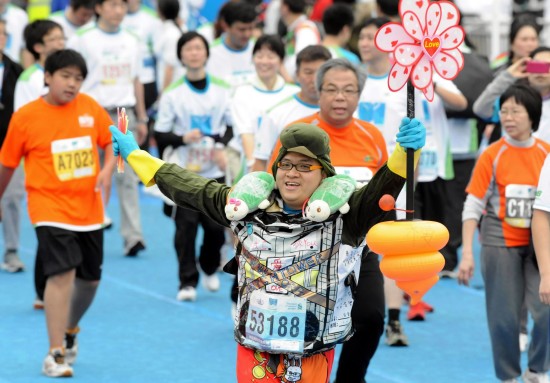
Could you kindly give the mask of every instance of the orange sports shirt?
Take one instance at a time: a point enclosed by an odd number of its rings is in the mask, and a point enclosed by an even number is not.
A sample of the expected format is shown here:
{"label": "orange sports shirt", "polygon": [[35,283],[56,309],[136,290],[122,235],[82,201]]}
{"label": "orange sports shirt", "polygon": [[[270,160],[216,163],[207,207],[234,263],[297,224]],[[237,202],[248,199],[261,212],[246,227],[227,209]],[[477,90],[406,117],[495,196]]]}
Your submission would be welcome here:
{"label": "orange sports shirt", "polygon": [[104,148],[111,143],[111,135],[108,129],[112,122],[106,111],[95,101],[87,95],[80,93],[70,103],[60,106],[49,105],[42,97],[27,104],[13,114],[5,141],[0,152],[0,163],[9,168],[17,168],[23,156],[26,175],[26,187],[28,194],[28,209],[31,222],[35,225],[47,225],[82,231],[98,227],[104,220],[101,193],[95,190],[96,179],[100,169],[98,147]]}
{"label": "orange sports shirt", "polygon": [[533,203],[540,173],[547,154],[550,153],[550,144],[536,138],[534,144],[528,147],[517,147],[507,142],[505,138],[501,138],[486,149],[479,157],[466,190],[469,194],[486,201],[486,214],[482,221],[481,236],[484,245],[513,247],[529,245],[531,232],[529,226]]}
{"label": "orange sports shirt", "polygon": [[[326,122],[322,120],[318,112],[317,113],[299,120],[292,123],[306,123],[318,126],[328,133],[330,140],[330,156],[333,166],[349,168],[358,167],[366,167],[370,169],[373,174],[388,160],[388,155],[385,141],[381,132],[373,125],[367,122],[353,118],[351,122],[346,126],[342,128],[335,128],[331,126]],[[279,140],[273,151],[270,164],[276,159],[281,145]]]}

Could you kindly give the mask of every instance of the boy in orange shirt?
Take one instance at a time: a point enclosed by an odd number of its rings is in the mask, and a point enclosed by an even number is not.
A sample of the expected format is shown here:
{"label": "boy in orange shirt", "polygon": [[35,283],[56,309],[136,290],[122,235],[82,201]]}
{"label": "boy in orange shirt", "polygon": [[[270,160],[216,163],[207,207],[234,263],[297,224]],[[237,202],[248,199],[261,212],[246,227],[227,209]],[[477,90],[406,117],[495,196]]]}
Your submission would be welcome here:
{"label": "boy in orange shirt", "polygon": [[[62,50],[51,54],[45,62],[45,81],[50,91],[42,97],[25,105],[13,115],[0,156],[0,199],[20,160],[25,157],[26,188],[28,195],[28,208],[30,219],[36,230],[38,242],[38,252],[42,258],[47,281],[44,299],[50,350],[43,363],[43,373],[51,377],[72,376],[73,371],[70,365],[76,359],[78,323],[92,302],[100,280],[103,255],[103,207],[101,195],[101,188],[110,188],[114,162],[111,146],[111,137],[108,127],[113,123],[106,111],[89,96],[78,92],[87,74],[86,64],[81,55],[72,50]],[[97,148],[105,150],[105,166],[101,170]],[[49,129],[43,129],[45,118]]]}

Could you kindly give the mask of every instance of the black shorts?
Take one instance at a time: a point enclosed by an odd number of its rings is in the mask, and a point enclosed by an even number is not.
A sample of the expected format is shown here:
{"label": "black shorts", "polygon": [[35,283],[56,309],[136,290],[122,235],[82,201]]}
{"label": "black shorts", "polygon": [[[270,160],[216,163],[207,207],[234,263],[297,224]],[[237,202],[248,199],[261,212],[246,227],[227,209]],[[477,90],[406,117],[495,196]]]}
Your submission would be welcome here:
{"label": "black shorts", "polygon": [[50,276],[76,269],[76,277],[84,280],[93,281],[100,280],[103,260],[103,229],[86,232],[80,232],[68,230],[50,226],[38,226],[36,230],[38,242],[38,256],[42,261],[45,275]]}

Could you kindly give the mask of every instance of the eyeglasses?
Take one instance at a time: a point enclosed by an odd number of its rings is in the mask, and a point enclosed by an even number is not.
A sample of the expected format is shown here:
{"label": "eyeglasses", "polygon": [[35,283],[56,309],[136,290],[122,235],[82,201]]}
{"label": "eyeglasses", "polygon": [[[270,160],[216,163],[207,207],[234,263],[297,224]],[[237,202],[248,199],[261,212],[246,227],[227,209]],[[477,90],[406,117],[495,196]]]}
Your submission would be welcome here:
{"label": "eyeglasses", "polygon": [[330,87],[326,88],[321,88],[321,92],[325,93],[326,95],[330,97],[334,97],[338,94],[342,94],[345,98],[349,98],[355,96],[359,93],[359,90],[353,89],[351,88],[339,89],[335,87]]}
{"label": "eyeglasses", "polygon": [[299,172],[311,172],[312,170],[321,169],[323,168],[323,166],[317,165],[311,165],[303,163],[299,164],[294,164],[290,162],[279,162],[278,164],[277,162],[277,167],[282,170],[289,171],[294,167]]}
{"label": "eyeglasses", "polygon": [[513,109],[515,110],[500,110],[499,112],[499,116],[500,114],[501,118],[506,116],[509,115],[513,118],[515,118],[521,115],[526,113],[526,111],[522,110],[517,110]]}

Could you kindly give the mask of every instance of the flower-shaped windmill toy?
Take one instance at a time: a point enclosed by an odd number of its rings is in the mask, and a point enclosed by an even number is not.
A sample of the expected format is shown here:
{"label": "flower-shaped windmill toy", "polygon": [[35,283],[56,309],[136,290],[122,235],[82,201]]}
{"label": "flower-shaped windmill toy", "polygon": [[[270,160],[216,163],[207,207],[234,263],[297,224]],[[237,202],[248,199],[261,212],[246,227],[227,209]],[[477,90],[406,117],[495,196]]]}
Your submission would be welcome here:
{"label": "flower-shaped windmill toy", "polygon": [[[407,83],[407,117],[414,118],[414,87],[422,91],[428,101],[434,101],[434,72],[444,79],[453,80],[464,66],[464,59],[459,47],[464,40],[464,31],[459,24],[460,14],[456,6],[449,1],[401,0],[399,4],[399,13],[403,23],[391,22],[383,25],[375,34],[375,44],[379,50],[393,54],[394,62],[388,77],[388,88],[396,93]],[[412,149],[407,149],[407,181],[406,185],[407,201],[406,206],[407,220],[380,223],[371,228],[366,238],[369,249],[384,256],[379,266],[384,275],[395,280],[398,286],[411,296],[411,304],[417,303],[422,297],[439,279],[438,275],[445,263],[443,256],[438,251],[447,243],[449,236],[448,230],[441,224],[437,222],[413,220],[414,153]],[[386,195],[380,200],[380,207],[384,210],[395,209],[393,197]]]}
{"label": "flower-shaped windmill toy", "polygon": [[399,91],[410,79],[414,87],[422,91],[428,100],[432,101],[434,96],[433,77],[434,71],[444,79],[453,80],[464,66],[464,58],[458,47],[462,44],[465,35],[463,28],[459,25],[460,15],[458,8],[452,3],[448,1],[442,1],[430,2],[426,0],[401,0],[399,6],[399,13],[403,24],[392,22],[383,25],[378,31],[375,37],[375,45],[379,50],[393,54],[394,63],[388,77],[389,90]]}

